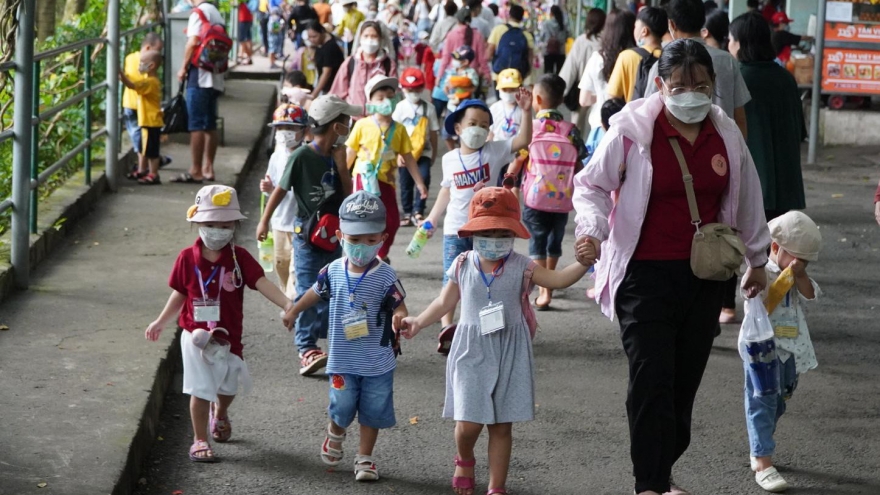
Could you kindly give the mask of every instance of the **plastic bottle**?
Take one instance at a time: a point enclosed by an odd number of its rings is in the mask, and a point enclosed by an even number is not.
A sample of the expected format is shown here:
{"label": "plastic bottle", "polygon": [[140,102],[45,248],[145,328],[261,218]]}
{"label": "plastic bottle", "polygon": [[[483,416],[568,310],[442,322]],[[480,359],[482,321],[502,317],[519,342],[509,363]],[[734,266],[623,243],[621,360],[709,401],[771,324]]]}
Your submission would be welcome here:
{"label": "plastic bottle", "polygon": [[417,229],[409,245],[406,250],[407,255],[412,258],[418,258],[423,248],[426,244],[428,240],[428,232],[434,228],[430,221],[426,221]]}

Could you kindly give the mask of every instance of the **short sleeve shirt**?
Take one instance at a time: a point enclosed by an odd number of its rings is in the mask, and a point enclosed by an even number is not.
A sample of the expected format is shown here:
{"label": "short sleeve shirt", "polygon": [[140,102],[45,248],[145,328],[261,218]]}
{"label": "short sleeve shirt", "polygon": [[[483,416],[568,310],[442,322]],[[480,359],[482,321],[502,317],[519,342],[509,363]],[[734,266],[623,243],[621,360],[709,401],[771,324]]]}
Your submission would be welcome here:
{"label": "short sleeve shirt", "polygon": [[470,202],[475,193],[474,186],[478,183],[488,185],[496,182],[502,167],[511,163],[511,140],[487,142],[479,152],[466,155],[461,155],[459,148],[448,152],[442,157],[442,176],[441,187],[447,187],[450,191],[450,199],[444,222],[444,236],[456,236],[460,228],[467,222]]}
{"label": "short sleeve shirt", "polygon": [[312,145],[303,145],[291,154],[279,184],[282,189],[293,191],[297,206],[297,217],[306,218],[316,212],[321,202],[333,195],[341,186],[335,162],[330,156],[325,157],[319,154]]}
{"label": "short sleeve shirt", "polygon": [[[235,266],[231,244],[222,249],[219,259],[215,262],[210,262],[202,256],[203,242],[198,238],[193,246],[183,249],[176,260],[169,278],[169,287],[187,297],[177,322],[180,327],[190,332],[198,328],[207,328],[207,322],[194,322],[193,300],[203,298],[196,270],[200,271],[203,280],[207,285],[206,296],[210,299],[220,298],[220,320],[216,325],[228,330],[232,353],[243,358],[242,332],[244,287],[256,290],[256,283],[266,275],[260,265],[247,250],[239,246],[235,246],[235,254],[243,279],[240,287],[236,288],[233,273]],[[217,269],[216,275],[210,276]]]}
{"label": "short sleeve shirt", "polygon": [[[405,126],[393,123],[393,129],[387,129],[383,132],[373,118],[363,118],[356,122],[345,145],[357,152],[357,157],[354,169],[355,174],[365,174],[369,164],[378,165],[378,180],[394,186],[396,182],[397,156],[412,152],[412,145]],[[390,136],[386,135],[387,132],[392,132]]]}
{"label": "short sleeve shirt", "polygon": [[[133,82],[138,81],[146,77],[139,72],[140,58],[140,52],[136,51],[126,56],[124,60],[123,71],[127,78]],[[137,110],[137,94],[132,88],[124,87],[122,99],[122,107],[128,109]]]}
{"label": "short sleeve shirt", "polygon": [[511,109],[504,101],[499,101],[492,104],[490,110],[493,122],[491,129],[494,141],[508,140],[514,137],[517,133],[521,124],[523,116],[522,110],[517,104]]}
{"label": "short sleeve shirt", "polygon": [[[636,98],[635,91],[635,86],[642,57],[636,49],[628,49],[621,52],[617,59],[613,70],[609,79],[606,91],[609,97],[614,98],[622,98],[628,102]],[[658,49],[653,52],[653,55],[659,58],[663,50]]]}
{"label": "short sleeve shirt", "polygon": [[587,63],[579,85],[579,89],[588,91],[596,95],[596,101],[590,108],[588,119],[591,129],[595,129],[601,127],[601,107],[608,98],[607,87],[603,72],[604,64],[604,59],[600,53],[596,50],[591,56]]}
{"label": "short sleeve shirt", "polygon": [[134,90],[137,95],[138,125],[144,127],[160,128],[164,126],[163,112],[161,108],[161,100],[162,96],[161,85],[159,79],[155,77],[146,77],[138,81],[132,81],[134,84]]}
{"label": "short sleeve shirt", "polygon": [[344,54],[339,46],[335,37],[331,37],[323,46],[316,48],[314,61],[317,72],[317,76],[319,79],[325,67],[329,67],[331,70],[329,79],[330,83],[334,80],[338,71],[344,60]]}
{"label": "short sleeve shirt", "polygon": [[[294,192],[288,190],[281,202],[276,208],[271,218],[271,229],[286,232],[293,232],[296,213],[296,204]],[[273,185],[279,185],[282,179],[291,154],[291,152],[284,146],[276,144],[275,148],[269,160],[267,173]]]}
{"label": "short sleeve shirt", "polygon": [[[437,132],[441,129],[434,105],[422,100],[415,105],[405,100],[398,103],[391,118],[396,122],[404,126],[409,136],[412,137],[417,125],[423,117],[428,119],[427,132]],[[421,156],[430,158],[433,152],[429,136],[425,136],[425,145]]]}
{"label": "short sleeve shirt", "polygon": [[[197,76],[192,83],[197,83],[198,87],[205,88],[213,88],[219,91],[224,90],[224,79],[223,74],[216,74],[192,66],[191,71],[197,71]],[[215,5],[207,2],[204,2],[197,7],[203,12],[211,25],[218,24],[225,25],[225,21]],[[190,38],[200,36],[202,25],[201,17],[194,11],[190,14],[188,21],[186,36]]]}
{"label": "short sleeve shirt", "polygon": [[[386,320],[390,315],[380,314],[385,298],[390,297],[399,305],[405,299],[405,292],[393,268],[379,260],[374,261],[374,266],[364,273],[350,273],[346,267],[346,257],[332,262],[320,271],[313,289],[322,299],[329,302],[329,326],[328,330],[329,356],[327,374],[353,374],[363,376],[378,376],[396,369],[396,359],[393,345],[381,346]],[[354,311],[364,311],[366,315],[368,335],[350,340],[345,337],[344,321]],[[350,293],[354,300],[350,301]]]}

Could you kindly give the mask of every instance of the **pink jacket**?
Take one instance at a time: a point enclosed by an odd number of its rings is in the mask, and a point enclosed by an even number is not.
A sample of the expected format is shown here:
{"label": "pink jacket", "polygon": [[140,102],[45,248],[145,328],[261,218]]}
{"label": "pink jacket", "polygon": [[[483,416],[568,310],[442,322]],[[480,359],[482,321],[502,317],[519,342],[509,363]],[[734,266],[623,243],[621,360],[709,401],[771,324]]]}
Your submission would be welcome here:
{"label": "pink jacket", "polygon": [[[609,131],[600,144],[590,164],[575,177],[574,206],[576,213],[576,237],[589,236],[602,241],[601,260],[595,267],[596,297],[604,315],[614,320],[616,294],[638,243],[651,191],[653,168],[651,162],[650,150],[655,120],[664,107],[658,93],[648,98],[632,101],[617,115],[612,118]],[[754,164],[745,142],[734,121],[727,116],[720,107],[713,105],[709,115],[725,144],[730,163],[730,179],[727,191],[723,195],[718,221],[730,225],[737,230],[747,249],[746,260],[749,266],[760,266],[766,263],[770,237],[764,214],[761,184]],[[626,170],[625,182],[621,184],[621,171]],[[624,156],[625,147],[629,152]]]}
{"label": "pink jacket", "polygon": [[[459,23],[448,33],[443,45],[440,68],[437,73],[444,74],[452,59],[452,53],[465,44],[465,31],[468,27]],[[487,44],[481,33],[475,28],[471,28],[473,33],[473,39],[471,47],[474,52],[475,57],[470,66],[475,69],[485,82],[491,79],[491,74],[488,61],[486,59]]]}
{"label": "pink jacket", "polygon": [[[328,94],[336,95],[350,104],[363,107],[367,100],[365,90],[367,82],[376,75],[385,75],[391,77],[397,77],[397,64],[394,57],[390,57],[388,62],[384,61],[387,57],[383,49],[372,63],[364,61],[361,54],[357,53],[344,60],[337,73]],[[353,74],[349,75],[349,65],[351,57],[355,59]],[[386,65],[389,69],[386,74],[385,69]]]}

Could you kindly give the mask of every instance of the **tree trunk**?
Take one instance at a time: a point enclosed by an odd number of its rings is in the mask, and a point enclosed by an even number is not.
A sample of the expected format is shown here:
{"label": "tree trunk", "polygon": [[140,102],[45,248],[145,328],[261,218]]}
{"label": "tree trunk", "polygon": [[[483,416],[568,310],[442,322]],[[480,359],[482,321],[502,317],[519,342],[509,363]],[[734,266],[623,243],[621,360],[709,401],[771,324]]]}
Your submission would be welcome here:
{"label": "tree trunk", "polygon": [[71,21],[74,17],[83,13],[85,9],[86,5],[86,0],[66,0],[64,10],[63,20],[65,23]]}
{"label": "tree trunk", "polygon": [[36,19],[36,24],[37,36],[40,41],[43,41],[54,34],[55,30],[56,16],[56,0],[41,0],[37,2]]}

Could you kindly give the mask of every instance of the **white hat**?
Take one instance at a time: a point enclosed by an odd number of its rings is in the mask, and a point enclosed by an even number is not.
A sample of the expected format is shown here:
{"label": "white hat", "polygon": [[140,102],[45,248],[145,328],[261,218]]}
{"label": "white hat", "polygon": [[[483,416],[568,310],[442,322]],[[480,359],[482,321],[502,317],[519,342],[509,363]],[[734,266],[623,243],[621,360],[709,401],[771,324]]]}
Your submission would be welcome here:
{"label": "white hat", "polygon": [[799,211],[791,211],[770,221],[769,226],[771,238],[783,249],[794,257],[807,261],[817,261],[822,241],[821,235],[818,226],[805,214]]}
{"label": "white hat", "polygon": [[367,83],[365,87],[365,91],[368,101],[371,97],[372,93],[376,90],[388,87],[393,89],[396,91],[399,84],[398,80],[393,77],[389,77],[382,75],[374,75]]}
{"label": "white hat", "polygon": [[312,102],[309,111],[310,120],[314,122],[316,126],[321,126],[331,122],[336,119],[341,115],[346,115],[352,117],[362,116],[364,112],[362,107],[348,104],[337,96],[333,95],[325,95],[319,97]]}

